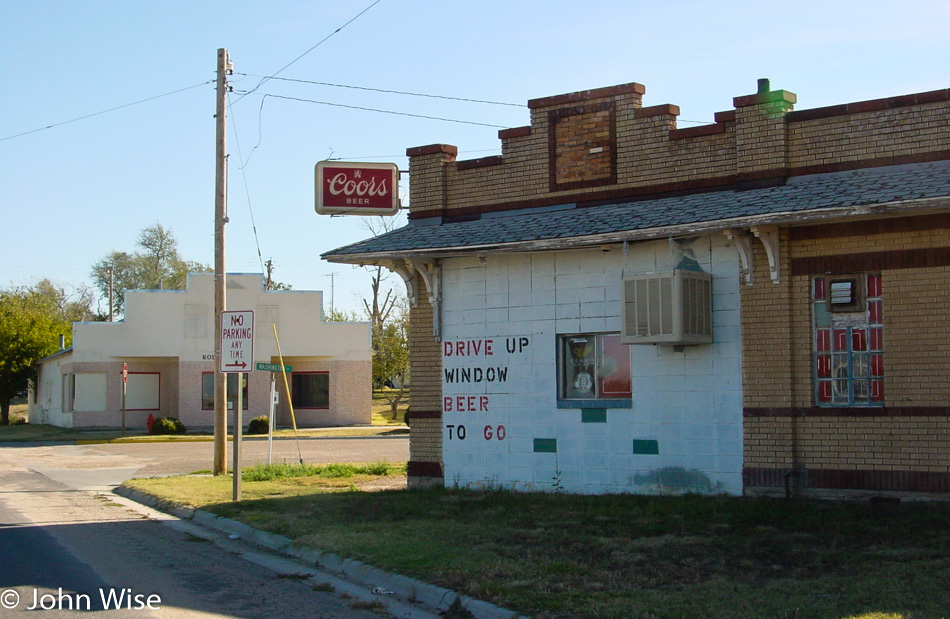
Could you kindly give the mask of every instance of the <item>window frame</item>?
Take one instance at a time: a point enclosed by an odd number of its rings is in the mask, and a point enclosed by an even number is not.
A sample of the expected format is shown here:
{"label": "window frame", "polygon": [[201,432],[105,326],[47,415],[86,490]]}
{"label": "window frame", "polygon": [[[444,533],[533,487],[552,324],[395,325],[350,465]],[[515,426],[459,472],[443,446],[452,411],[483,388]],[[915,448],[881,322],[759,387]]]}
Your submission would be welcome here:
{"label": "window frame", "polygon": [[[884,383],[885,379],[884,366],[885,361],[882,282],[881,274],[876,272],[845,276],[829,274],[810,277],[810,297],[812,309],[812,353],[813,399],[815,406],[822,407],[859,408],[885,406]],[[862,297],[851,312],[831,307],[831,283],[855,279],[858,294]]]}
{"label": "window frame", "polygon": [[[291,372],[290,383],[291,381],[291,402],[294,409],[307,410],[329,410],[331,401],[330,376],[330,371],[306,371],[296,372]],[[301,404],[299,400],[297,384],[298,376],[302,378],[305,376],[314,376],[325,377],[326,383],[326,405],[321,405],[313,406]]]}
{"label": "window frame", "polygon": [[[557,406],[562,409],[619,408],[632,408],[632,366],[630,345],[621,343],[621,332],[594,332],[582,333],[558,334],[556,338],[557,388]],[[589,370],[580,372],[568,367],[568,347],[571,339],[580,340],[586,338],[591,339],[593,343],[593,366],[589,366]],[[608,380],[619,374],[621,381],[626,380],[626,385],[621,384],[621,389],[606,396],[604,390]],[[617,365],[609,375],[603,376],[605,355]],[[577,388],[581,393],[571,394],[569,384],[579,380],[583,383]],[[586,397],[580,394],[589,389],[592,395]],[[625,370],[626,376],[621,375]]]}
{"label": "window frame", "polygon": [[[201,393],[201,404],[202,410],[214,410],[214,376],[215,372],[202,372]],[[233,404],[237,398],[236,384],[237,378],[230,378],[236,373],[227,373],[227,402],[232,406],[228,406],[226,410],[233,410]],[[243,377],[242,411],[249,411],[249,384],[248,373],[241,373]],[[205,381],[207,376],[212,376],[211,389],[211,399],[206,398],[205,389]],[[231,387],[234,383],[234,388]]]}

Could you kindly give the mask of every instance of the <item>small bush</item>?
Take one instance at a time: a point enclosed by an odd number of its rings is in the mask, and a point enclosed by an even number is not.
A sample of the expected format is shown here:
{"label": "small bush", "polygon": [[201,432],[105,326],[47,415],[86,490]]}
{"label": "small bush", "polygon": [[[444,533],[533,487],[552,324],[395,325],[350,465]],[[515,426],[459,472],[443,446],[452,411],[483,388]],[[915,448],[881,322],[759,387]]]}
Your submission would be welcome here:
{"label": "small bush", "polygon": [[23,425],[28,424],[27,418],[22,416],[12,416],[9,421],[9,425],[13,426],[14,425]]}
{"label": "small bush", "polygon": [[151,429],[151,434],[156,435],[179,435],[187,433],[184,425],[179,419],[170,417],[155,419]]}
{"label": "small bush", "polygon": [[247,429],[247,434],[267,434],[269,430],[269,418],[266,416],[258,416],[249,421]]}

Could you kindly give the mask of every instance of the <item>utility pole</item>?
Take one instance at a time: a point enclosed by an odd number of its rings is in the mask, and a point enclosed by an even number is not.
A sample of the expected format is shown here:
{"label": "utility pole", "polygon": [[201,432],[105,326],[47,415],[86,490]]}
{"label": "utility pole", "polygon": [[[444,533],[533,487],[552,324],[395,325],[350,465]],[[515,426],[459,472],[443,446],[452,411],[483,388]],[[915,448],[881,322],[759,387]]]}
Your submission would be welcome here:
{"label": "utility pole", "polygon": [[273,261],[269,258],[265,263],[266,271],[266,277],[265,290],[271,290],[273,286],[272,274],[274,267]]}
{"label": "utility pole", "polygon": [[114,267],[111,265],[107,267],[109,278],[108,291],[109,293],[109,322],[114,322],[114,275]]}
{"label": "utility pole", "polygon": [[331,296],[330,311],[332,315],[334,311],[335,280],[335,276],[340,275],[336,271],[325,276],[330,277],[331,281]]}
{"label": "utility pole", "polygon": [[225,225],[228,221],[227,214],[227,162],[226,139],[226,111],[227,75],[234,71],[227,49],[221,47],[217,52],[216,110],[216,153],[214,238],[215,268],[214,308],[215,330],[214,431],[214,452],[213,475],[226,474],[227,426],[227,375],[219,370],[222,357],[221,342],[221,326],[222,312],[226,310]]}

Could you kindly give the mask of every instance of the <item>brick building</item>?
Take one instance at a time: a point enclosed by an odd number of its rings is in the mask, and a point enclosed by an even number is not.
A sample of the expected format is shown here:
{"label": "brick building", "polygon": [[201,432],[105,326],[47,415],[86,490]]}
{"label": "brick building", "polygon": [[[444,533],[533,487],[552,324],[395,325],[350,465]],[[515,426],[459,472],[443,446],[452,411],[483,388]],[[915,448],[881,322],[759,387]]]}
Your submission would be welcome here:
{"label": "brick building", "polygon": [[[186,290],[140,290],[127,292],[125,319],[120,322],[73,323],[72,347],[39,361],[29,412],[30,421],[66,427],[120,427],[122,416],[122,366],[127,365],[126,427],[144,429],[147,417],[178,417],[188,428],[213,427],[214,404],[215,342],[213,303],[214,273],[192,273],[187,277]],[[266,291],[260,274],[228,274],[227,281],[228,307],[233,310],[254,310],[254,356],[248,369],[252,370],[257,362],[280,363],[274,329],[279,333],[284,364],[293,368],[288,377],[296,422],[300,426],[334,426],[371,423],[371,362],[370,326],[366,323],[326,323],[322,315],[322,291]],[[248,371],[242,394],[243,420],[270,413],[270,372]],[[276,423],[291,425],[291,411],[283,394],[276,409]],[[232,412],[237,395],[237,373],[229,376],[229,407]]]}
{"label": "brick building", "polygon": [[328,261],[385,265],[405,278],[411,301],[410,482],[601,492],[683,492],[857,494],[950,492],[950,317],[950,91],[943,90],[794,112],[795,95],[760,80],[756,94],[740,96],[709,125],[679,129],[677,105],[641,106],[645,88],[635,83],[532,100],[530,126],[501,130],[502,155],[458,162],[454,145],[410,148],[411,222],[401,230],[325,253]]}

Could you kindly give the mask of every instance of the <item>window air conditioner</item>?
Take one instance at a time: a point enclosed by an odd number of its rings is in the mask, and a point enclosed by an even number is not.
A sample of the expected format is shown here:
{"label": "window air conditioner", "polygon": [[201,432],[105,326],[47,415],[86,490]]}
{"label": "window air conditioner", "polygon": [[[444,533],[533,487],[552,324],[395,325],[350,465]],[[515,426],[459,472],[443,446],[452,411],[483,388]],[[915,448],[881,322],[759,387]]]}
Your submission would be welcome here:
{"label": "window air conditioner", "polygon": [[848,313],[853,312],[863,312],[867,310],[866,289],[865,285],[866,277],[858,275],[835,275],[827,278],[829,288],[828,297],[828,310],[832,312]]}
{"label": "window air conditioner", "polygon": [[712,343],[712,276],[708,273],[675,269],[672,273],[626,276],[623,282],[623,329],[621,341],[626,344],[647,344],[692,345]]}

